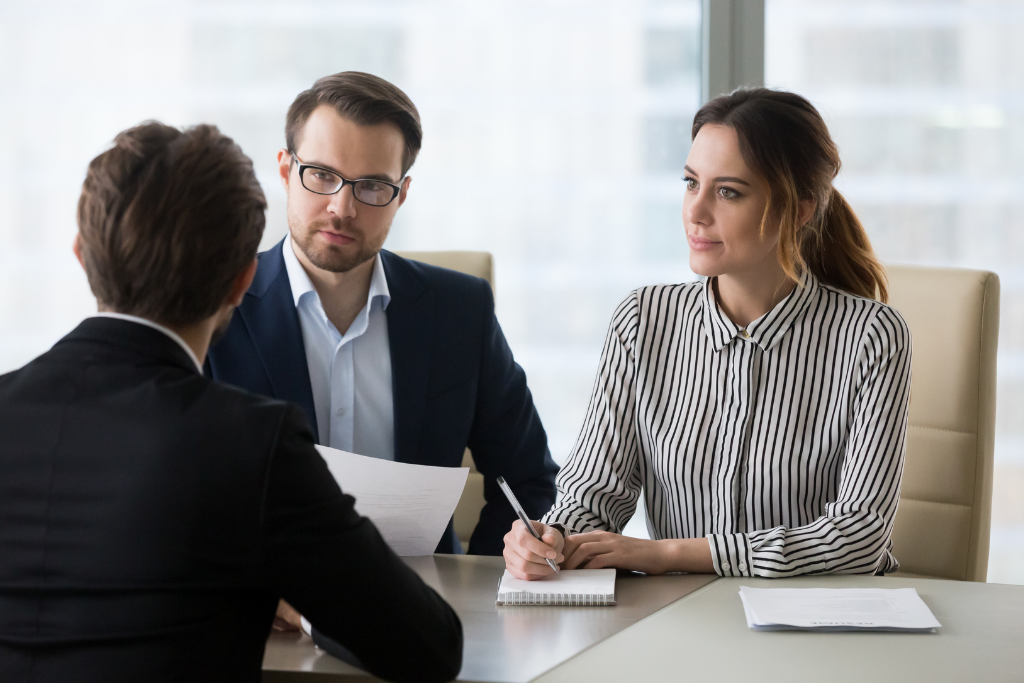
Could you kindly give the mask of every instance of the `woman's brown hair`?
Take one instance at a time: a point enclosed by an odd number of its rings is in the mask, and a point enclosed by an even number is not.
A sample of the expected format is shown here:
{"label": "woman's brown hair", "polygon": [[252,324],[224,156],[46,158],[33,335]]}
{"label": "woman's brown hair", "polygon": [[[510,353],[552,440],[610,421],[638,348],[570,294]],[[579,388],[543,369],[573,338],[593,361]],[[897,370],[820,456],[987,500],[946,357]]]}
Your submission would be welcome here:
{"label": "woman's brown hair", "polygon": [[[759,176],[767,190],[768,201],[761,225],[763,233],[768,222],[778,220],[780,228],[778,254],[783,270],[796,281],[806,267],[820,282],[854,294],[886,302],[888,297],[885,273],[874,253],[865,230],[850,206],[832,184],[841,167],[838,151],[820,114],[806,99],[793,93],[762,88],[743,88],[709,101],[696,114],[692,128],[692,139],[707,124],[726,125],[737,131],[741,154],[749,167]],[[802,228],[798,224],[800,200],[814,200],[816,212]]]}

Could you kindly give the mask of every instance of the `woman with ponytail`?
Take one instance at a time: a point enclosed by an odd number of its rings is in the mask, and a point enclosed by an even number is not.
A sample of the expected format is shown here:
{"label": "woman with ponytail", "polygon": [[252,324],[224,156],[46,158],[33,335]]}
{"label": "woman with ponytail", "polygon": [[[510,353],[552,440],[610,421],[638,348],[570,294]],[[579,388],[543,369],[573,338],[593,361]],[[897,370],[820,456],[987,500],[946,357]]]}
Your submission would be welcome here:
{"label": "woman with ponytail", "polygon": [[[680,571],[770,577],[831,573],[884,573],[899,568],[889,540],[900,491],[910,390],[911,342],[909,329],[899,314],[888,306],[885,276],[859,220],[832,183],[840,168],[839,154],[820,115],[808,101],[794,93],[745,88],[708,102],[695,116],[684,179],[683,222],[690,248],[690,267],[704,279],[688,284],[647,286],[631,293],[613,315],[585,422],[570,457],[558,475],[558,502],[536,527],[543,539],[537,542],[518,521],[505,537],[506,567],[518,578],[533,579],[552,573],[545,559],[555,559],[565,568],[615,567],[653,573]],[[619,532],[632,516],[643,494],[652,541],[621,536]]]}

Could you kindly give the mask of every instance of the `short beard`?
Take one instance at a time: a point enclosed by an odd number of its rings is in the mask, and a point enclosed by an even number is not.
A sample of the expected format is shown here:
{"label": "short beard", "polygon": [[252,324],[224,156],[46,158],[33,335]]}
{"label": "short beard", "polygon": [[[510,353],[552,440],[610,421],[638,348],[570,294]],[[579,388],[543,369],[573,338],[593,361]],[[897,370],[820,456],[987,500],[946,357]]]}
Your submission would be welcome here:
{"label": "short beard", "polygon": [[353,226],[335,218],[330,221],[331,227],[341,232],[343,225],[348,233],[354,235],[361,248],[353,255],[348,255],[332,245],[325,245],[314,242],[314,235],[321,229],[327,225],[328,221],[318,221],[305,226],[299,226],[293,216],[289,215],[288,220],[291,236],[301,251],[314,266],[322,270],[335,273],[345,273],[375,257],[379,252],[389,231],[385,231],[379,243],[371,244],[365,240],[365,235]]}

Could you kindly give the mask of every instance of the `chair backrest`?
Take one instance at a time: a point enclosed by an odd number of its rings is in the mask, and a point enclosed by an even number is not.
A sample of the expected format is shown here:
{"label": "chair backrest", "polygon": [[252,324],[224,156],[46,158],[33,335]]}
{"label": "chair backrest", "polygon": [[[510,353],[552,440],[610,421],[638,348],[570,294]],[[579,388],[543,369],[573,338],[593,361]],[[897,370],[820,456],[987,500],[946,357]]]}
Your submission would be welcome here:
{"label": "chair backrest", "polygon": [[976,270],[909,266],[888,266],[890,304],[902,314],[911,329],[913,341],[912,386],[906,459],[900,501],[892,537],[894,554],[901,564],[900,573],[959,580],[986,581],[990,530],[996,395],[996,357],[999,315],[999,279],[994,273]]}
{"label": "chair backrest", "polygon": [[[486,279],[494,290],[494,268],[492,255],[488,252],[466,251],[407,251],[395,253],[405,258],[465,273]],[[454,527],[464,549],[468,548],[469,540],[479,520],[480,513],[485,503],[484,492],[484,478],[477,470],[470,451],[466,449],[461,466],[471,468],[463,493],[454,514]]]}
{"label": "chair backrest", "polygon": [[395,253],[404,258],[472,275],[487,280],[493,290],[495,286],[493,257],[489,252],[473,251],[402,251]]}

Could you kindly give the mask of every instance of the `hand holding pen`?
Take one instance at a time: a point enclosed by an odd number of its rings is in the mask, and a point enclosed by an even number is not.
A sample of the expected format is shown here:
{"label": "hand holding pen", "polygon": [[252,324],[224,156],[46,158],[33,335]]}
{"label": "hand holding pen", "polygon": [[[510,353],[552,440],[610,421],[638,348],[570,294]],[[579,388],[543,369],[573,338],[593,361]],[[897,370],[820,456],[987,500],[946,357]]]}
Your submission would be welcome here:
{"label": "hand holding pen", "polygon": [[518,578],[528,580],[539,579],[560,571],[558,563],[565,559],[560,553],[565,541],[557,530],[539,522],[531,522],[505,480],[500,476],[497,482],[520,519],[506,535],[504,555],[506,560],[506,566],[512,575]]}

